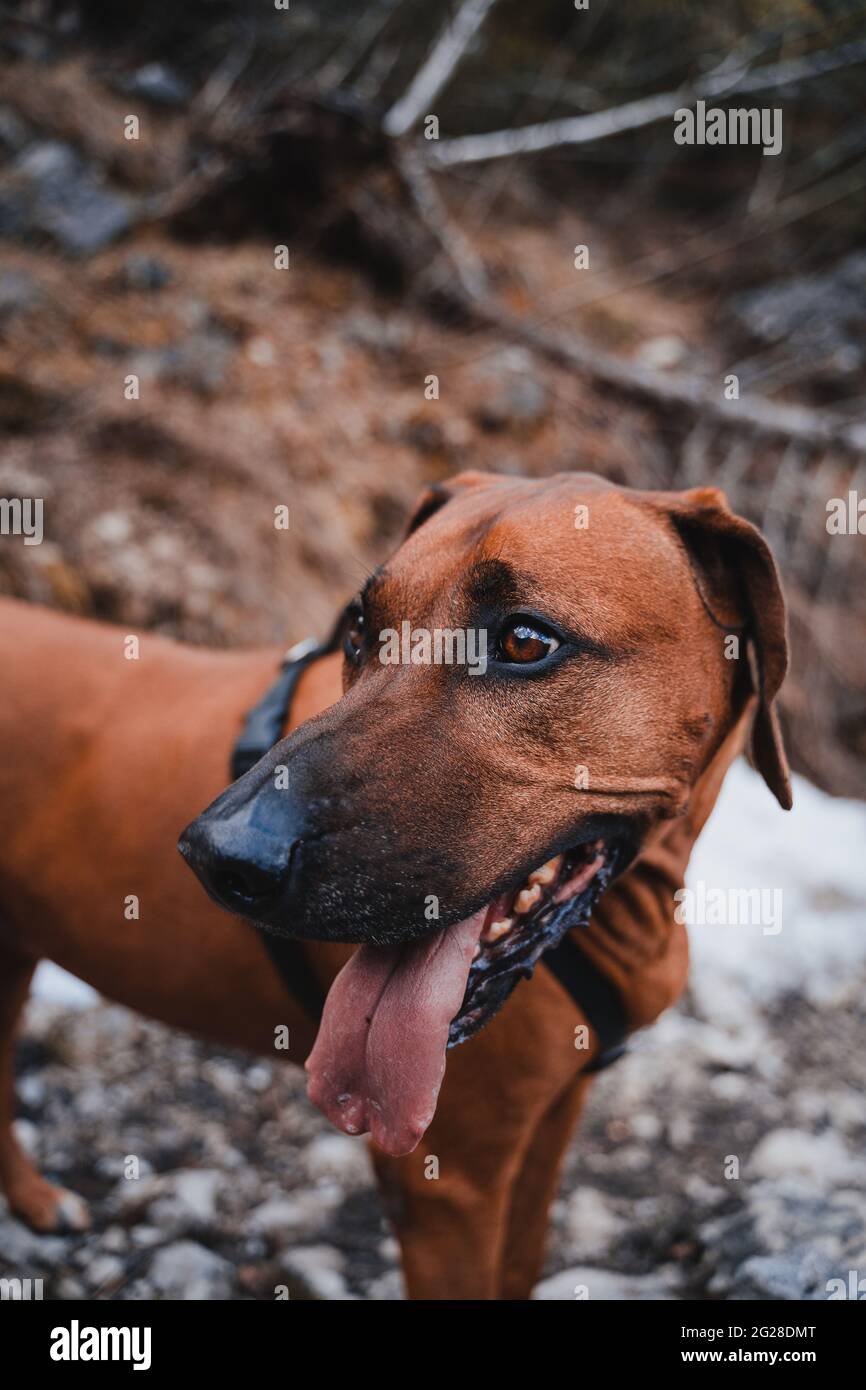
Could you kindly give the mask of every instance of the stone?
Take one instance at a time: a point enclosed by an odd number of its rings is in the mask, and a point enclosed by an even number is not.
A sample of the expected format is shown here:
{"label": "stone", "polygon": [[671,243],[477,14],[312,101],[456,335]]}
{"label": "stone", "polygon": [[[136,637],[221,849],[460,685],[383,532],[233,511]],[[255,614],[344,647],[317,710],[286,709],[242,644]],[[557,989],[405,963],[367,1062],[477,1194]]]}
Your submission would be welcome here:
{"label": "stone", "polygon": [[188,1240],[173,1243],[157,1251],[151,1263],[148,1278],[157,1292],[166,1298],[188,1301],[229,1299],[232,1295],[234,1279],[232,1267],[228,1261],[200,1244]]}
{"label": "stone", "polygon": [[45,234],[70,255],[92,255],[124,233],[131,226],[132,206],[130,200],[112,191],[72,147],[58,141],[43,141],[25,149],[0,183],[0,234],[22,238],[39,233]]}
{"label": "stone", "polygon": [[144,65],[135,71],[123,84],[124,90],[131,95],[140,97],[156,105],[166,107],[182,107],[190,98],[190,89],[186,82],[172,69],[162,62],[155,61]]}
{"label": "stone", "polygon": [[168,266],[157,257],[139,253],[128,256],[122,267],[121,278],[122,282],[127,288],[138,291],[153,292],[163,289],[172,282],[172,273]]}
{"label": "stone", "polygon": [[579,1188],[566,1203],[564,1223],[571,1255],[587,1261],[606,1256],[628,1228],[628,1223],[613,1211],[603,1195],[597,1190],[590,1188]]}
{"label": "stone", "polygon": [[344,1194],[338,1187],[321,1187],[302,1190],[283,1197],[271,1198],[250,1212],[249,1223],[250,1232],[264,1235],[278,1242],[290,1237],[310,1235],[322,1229],[341,1202]]}
{"label": "stone", "polygon": [[322,1300],[345,1301],[353,1297],[347,1290],[343,1270],[345,1262],[341,1252],[328,1245],[296,1246],[281,1257],[280,1266],[287,1274],[300,1281],[313,1298]]}
{"label": "stone", "polygon": [[[575,1266],[542,1280],[533,1291],[532,1298],[537,1301],[640,1301],[648,1300],[663,1301],[674,1299],[675,1278],[663,1268],[648,1275],[637,1276],[589,1266]],[[580,1292],[579,1300],[576,1291]]]}
{"label": "stone", "polygon": [[753,1176],[775,1179],[792,1176],[809,1178],[820,1190],[848,1180],[854,1174],[857,1168],[840,1136],[829,1130],[817,1135],[791,1128],[780,1128],[765,1136],[753,1152],[748,1162],[749,1173]]}
{"label": "stone", "polygon": [[372,1171],[366,1145],[363,1139],[346,1136],[336,1133],[323,1133],[315,1138],[305,1151],[303,1157],[303,1167],[313,1181],[329,1179],[350,1187],[361,1185],[370,1185],[372,1181]]}

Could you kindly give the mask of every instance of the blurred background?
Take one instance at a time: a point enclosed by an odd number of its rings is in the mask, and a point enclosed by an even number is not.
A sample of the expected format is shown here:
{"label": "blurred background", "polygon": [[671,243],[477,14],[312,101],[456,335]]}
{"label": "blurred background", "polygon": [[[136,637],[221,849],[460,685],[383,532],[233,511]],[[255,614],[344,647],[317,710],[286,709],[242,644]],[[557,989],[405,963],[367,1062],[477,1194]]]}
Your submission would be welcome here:
{"label": "blurred background", "polygon": [[[866,6],[846,0],[755,0],[713,8],[671,0],[601,3],[391,0],[252,6],[237,0],[143,0],[130,9],[92,0],[0,4],[0,496],[45,498],[44,544],[0,543],[0,591],[198,643],[238,645],[324,634],[336,609],[398,540],[405,513],[425,485],[468,467],[537,475],[583,468],[647,489],[714,484],[769,537],[781,567],[791,616],[792,667],[781,704],[796,780],[794,813],[785,818],[747,767],[735,768],[691,870],[709,884],[783,887],[786,925],[777,938],[753,928],[695,928],[693,979],[686,999],[602,1079],[568,1163],[542,1296],[569,1297],[581,1269],[612,1297],[825,1297],[825,1279],[866,1265],[865,1005],[866,600],[863,535],[827,533],[828,502],[866,498]],[[43,971],[20,1053],[21,1132],[47,1170],[92,1199],[97,1223],[91,1237],[38,1239],[0,1215],[0,1269],[44,1268],[52,1297],[272,1297],[274,1283],[289,1280],[293,1297],[399,1297],[394,1243],[379,1214],[359,1143],[331,1132],[303,1100],[303,1078],[201,1045],[97,1001],[55,972]],[[676,144],[673,112],[702,98],[710,105],[782,110],[783,149]],[[144,1185],[119,1182],[123,1154],[146,1153],[153,1173]],[[743,1161],[740,1181],[723,1181],[720,1144]],[[290,506],[290,531],[273,530],[276,504]],[[139,400],[124,398],[129,375],[139,378]]]}

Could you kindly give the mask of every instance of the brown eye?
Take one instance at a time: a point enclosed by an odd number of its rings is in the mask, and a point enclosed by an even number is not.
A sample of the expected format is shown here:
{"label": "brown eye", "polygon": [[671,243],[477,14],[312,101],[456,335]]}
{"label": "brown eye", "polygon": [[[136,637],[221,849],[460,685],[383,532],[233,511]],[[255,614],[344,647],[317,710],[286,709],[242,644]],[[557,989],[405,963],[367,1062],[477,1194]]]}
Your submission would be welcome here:
{"label": "brown eye", "polygon": [[507,662],[526,664],[539,662],[557,650],[560,645],[558,638],[526,621],[512,621],[504,627],[499,639],[499,659]]}
{"label": "brown eye", "polygon": [[353,661],[357,660],[364,640],[365,629],[363,613],[358,612],[352,616],[344,643],[344,648],[346,656]]}

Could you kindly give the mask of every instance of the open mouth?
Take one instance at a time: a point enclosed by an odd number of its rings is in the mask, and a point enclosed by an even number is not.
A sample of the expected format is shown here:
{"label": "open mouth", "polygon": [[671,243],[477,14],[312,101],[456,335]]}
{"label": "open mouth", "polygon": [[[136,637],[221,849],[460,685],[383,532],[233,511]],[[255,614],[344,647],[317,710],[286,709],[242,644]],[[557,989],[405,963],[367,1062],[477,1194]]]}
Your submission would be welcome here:
{"label": "open mouth", "polygon": [[530,873],[525,883],[518,889],[496,898],[487,908],[467,980],[466,991],[459,1011],[450,1024],[448,1048],[462,1043],[479,1031],[498,1011],[521,977],[529,978],[540,956],[559,943],[567,930],[588,923],[594,903],[607,886],[615,870],[616,857],[609,841],[598,839],[555,856]]}
{"label": "open mouth", "polygon": [[327,998],[316,1042],[307,1062],[310,1100],[339,1128],[350,1134],[369,1132],[380,1147],[393,1155],[411,1153],[431,1122],[445,1071],[446,1050],[475,1035],[497,1012],[521,977],[529,977],[543,952],[557,945],[568,929],[587,923],[597,898],[616,873],[623,857],[617,840],[591,840],[539,865],[520,888],[499,897],[461,921],[398,945],[362,945],[334,980]]}

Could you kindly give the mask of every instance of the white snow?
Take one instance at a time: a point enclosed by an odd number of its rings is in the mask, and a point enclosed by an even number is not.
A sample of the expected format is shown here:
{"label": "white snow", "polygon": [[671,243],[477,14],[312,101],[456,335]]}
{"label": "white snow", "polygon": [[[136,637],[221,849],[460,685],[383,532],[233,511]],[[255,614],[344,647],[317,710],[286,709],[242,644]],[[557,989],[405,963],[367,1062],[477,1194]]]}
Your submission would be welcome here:
{"label": "white snow", "polygon": [[71,1007],[84,1008],[98,1001],[100,995],[87,984],[52,962],[44,960],[39,963],[33,980],[32,993]]}
{"label": "white snow", "polygon": [[781,889],[781,929],[775,934],[759,922],[746,925],[689,925],[692,959],[691,992],[700,1013],[716,1023],[735,1024],[746,1002],[763,1007],[791,991],[803,993],[814,1005],[842,1005],[858,985],[857,975],[866,960],[866,803],[830,797],[799,776],[793,780],[794,808],[789,812],[782,811],[758,774],[740,760],[730,770],[713,813],[694,850],[686,881],[692,888],[702,879],[706,889]]}

